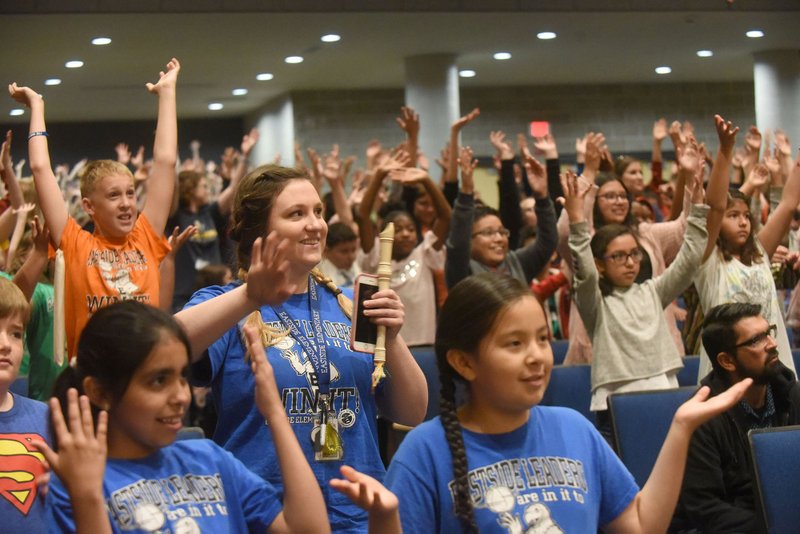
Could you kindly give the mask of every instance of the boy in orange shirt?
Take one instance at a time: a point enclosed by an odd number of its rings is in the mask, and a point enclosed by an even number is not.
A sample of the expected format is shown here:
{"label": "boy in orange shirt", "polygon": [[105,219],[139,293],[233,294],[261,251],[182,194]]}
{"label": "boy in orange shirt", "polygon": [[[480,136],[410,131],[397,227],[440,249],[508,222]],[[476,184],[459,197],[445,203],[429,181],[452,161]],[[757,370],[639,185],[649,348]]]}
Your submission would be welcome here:
{"label": "boy in orange shirt", "polygon": [[94,219],[95,233],[84,232],[69,215],[60,189],[51,167],[44,116],[44,101],[34,90],[14,84],[8,85],[12,98],[31,108],[29,138],[29,159],[41,207],[54,245],[63,250],[66,270],[65,317],[68,356],[74,357],[78,338],[90,315],[99,308],[120,300],[135,299],[155,306],[159,304],[159,264],[169,250],[163,232],[170,210],[176,174],[177,142],[176,85],[180,64],[173,58],[156,84],[147,83],[147,89],[158,96],[158,119],[154,145],[154,161],[147,189],[147,202],[140,216],[137,211],[136,194],[133,176],[126,166],[110,160],[91,161],[82,172],[80,181],[83,209]]}

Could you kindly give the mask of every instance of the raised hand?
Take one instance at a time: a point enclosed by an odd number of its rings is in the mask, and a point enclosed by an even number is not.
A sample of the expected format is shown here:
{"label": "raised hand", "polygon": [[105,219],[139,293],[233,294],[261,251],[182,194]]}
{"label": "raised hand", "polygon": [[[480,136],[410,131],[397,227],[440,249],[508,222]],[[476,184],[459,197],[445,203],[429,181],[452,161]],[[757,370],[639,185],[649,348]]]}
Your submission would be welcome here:
{"label": "raised hand", "polygon": [[534,147],[538,153],[540,153],[544,155],[546,159],[558,159],[558,154],[556,142],[552,134],[548,133],[545,136],[536,138],[534,140]]}
{"label": "raised hand", "polygon": [[377,164],[377,160],[383,150],[382,146],[379,140],[375,139],[371,139],[368,143],[366,151],[367,166],[368,170],[374,169]]}
{"label": "raised hand", "polygon": [[781,130],[775,130],[774,135],[775,146],[777,151],[779,155],[783,156],[787,156],[791,157],[792,150],[791,145],[789,139],[785,133]]}
{"label": "raised hand", "polygon": [[411,167],[394,169],[389,172],[389,176],[392,181],[398,182],[407,185],[418,183],[426,179],[430,179],[428,173],[423,169]]}
{"label": "raised hand", "polygon": [[747,176],[747,180],[754,188],[759,189],[764,187],[769,182],[770,172],[765,164],[757,163]]}
{"label": "raised hand", "polygon": [[252,128],[250,131],[243,136],[242,141],[240,147],[241,152],[246,159],[250,154],[253,148],[257,143],[260,137],[260,133],[256,128]]}
{"label": "raised hand", "polygon": [[33,220],[30,224],[31,230],[31,236],[35,251],[40,254],[46,257],[48,249],[48,245],[50,240],[50,232],[46,225],[41,223],[38,216],[34,216]]}
{"label": "raised hand", "polygon": [[585,174],[587,170],[595,173],[599,170],[601,162],[603,158],[603,154],[606,149],[606,143],[604,135],[600,133],[589,132],[585,138],[586,140],[585,144],[586,148],[585,161]]}
{"label": "raised hand", "polygon": [[523,151],[523,163],[525,167],[529,184],[536,198],[543,198],[548,196],[548,188],[546,168],[537,160],[530,153],[526,147]]}
{"label": "raised hand", "polygon": [[126,165],[130,162],[131,158],[131,151],[129,150],[129,146],[125,143],[119,143],[115,146],[115,150],[117,155],[117,161],[122,164]]}
{"label": "raised hand", "polygon": [[693,138],[683,146],[677,149],[678,163],[680,167],[693,175],[697,173],[702,160],[697,142]]}
{"label": "raised hand", "polygon": [[585,159],[587,147],[587,136],[580,138],[576,138],[575,144],[576,158],[577,163],[585,163]]}
{"label": "raised hand", "polygon": [[509,142],[506,141],[505,133],[501,131],[491,131],[489,136],[491,144],[495,147],[497,153],[502,160],[510,160],[514,159],[514,152]]}
{"label": "raised hand", "polygon": [[480,111],[479,108],[475,108],[467,114],[458,119],[452,124],[451,129],[457,132],[480,115]]}
{"label": "raised hand", "polygon": [[342,161],[339,155],[339,148],[338,144],[334,144],[331,151],[325,155],[322,164],[321,162],[322,170],[322,175],[330,184],[340,179],[340,173],[342,165]]}
{"label": "raised hand", "polygon": [[397,520],[397,528],[399,525],[398,507],[399,503],[397,497],[377,480],[346,465],[339,467],[344,479],[330,479],[331,487],[348,497],[352,502],[369,513],[371,523],[378,515],[384,518],[395,516]]}
{"label": "raised hand", "polygon": [[159,94],[163,90],[174,90],[177,83],[178,74],[180,70],[180,63],[176,58],[172,58],[166,65],[166,72],[160,70],[159,79],[156,84],[146,83],[146,87],[148,91],[155,94]]}
{"label": "raised hand", "polygon": [[375,178],[382,180],[384,178],[393,170],[402,168],[406,166],[410,160],[408,152],[403,149],[395,149],[377,168],[375,174]]}
{"label": "raised hand", "polygon": [[107,433],[107,412],[101,411],[98,416],[96,431],[89,400],[84,394],[79,398],[76,390],[72,388],[67,391],[67,402],[68,424],[65,420],[58,399],[52,398],[49,403],[54,432],[58,443],[58,453],[54,452],[44,441],[34,440],[31,444],[40,451],[67,489],[74,502],[90,496],[102,498],[102,487],[107,451],[106,437]]}
{"label": "raised hand", "polygon": [[585,188],[582,193],[575,174],[570,169],[567,172],[560,175],[560,179],[563,193],[562,203],[568,215],[570,223],[581,222],[585,220],[584,211],[584,199],[589,188]]}
{"label": "raised hand", "polygon": [[138,169],[144,166],[144,160],[145,148],[142,144],[137,151],[136,155],[130,159],[130,163],[137,169]]}
{"label": "raised hand", "polygon": [[461,149],[461,153],[459,159],[458,159],[461,171],[461,192],[468,194],[472,194],[474,191],[474,170],[477,166],[478,160],[473,157],[473,150],[468,146]]}
{"label": "raised hand", "polygon": [[715,126],[720,143],[720,151],[729,156],[732,152],[735,142],[736,135],[739,131],[739,127],[734,127],[730,121],[726,121],[719,115],[714,115]]}
{"label": "raised hand", "polygon": [[13,134],[12,130],[8,130],[6,134],[5,140],[2,144],[2,148],[0,148],[0,166],[9,169],[13,170],[13,165],[10,151],[13,138]]}
{"label": "raised hand", "polygon": [[16,101],[30,108],[33,103],[42,101],[42,96],[29,87],[23,86],[18,86],[15,81],[8,86],[10,96]]}
{"label": "raised hand", "polygon": [[748,130],[745,135],[745,146],[748,151],[756,154],[756,155],[760,154],[761,147],[762,143],[762,135],[756,126],[752,125]]}
{"label": "raised hand", "polygon": [[773,185],[783,185],[782,167],[777,154],[777,148],[775,153],[771,154],[766,150],[763,159],[762,157],[762,162],[767,168],[771,176]]}
{"label": "raised hand", "polygon": [[280,240],[276,232],[271,232],[266,239],[260,238],[256,239],[252,248],[250,265],[247,276],[246,291],[248,299],[258,304],[258,306],[279,304],[286,300],[296,289],[296,284],[290,283],[288,276],[288,272],[290,265],[287,255],[287,250],[291,245],[288,239]]}
{"label": "raised hand", "polygon": [[684,145],[686,141],[686,139],[682,131],[682,126],[680,122],[676,120],[671,123],[668,132],[668,134],[670,137],[676,150]]}
{"label": "raised hand", "polygon": [[179,226],[175,226],[172,233],[168,239],[168,243],[172,250],[167,254],[174,258],[178,252],[189,239],[197,233],[197,227],[193,225],[189,225],[181,232]]}
{"label": "raised hand", "polygon": [[654,122],[652,132],[653,140],[660,143],[667,137],[668,133],[667,122],[665,118],[660,118]]}
{"label": "raised hand", "polygon": [[677,424],[683,425],[692,432],[705,422],[726,411],[739,401],[753,382],[752,378],[747,378],[735,384],[719,395],[709,398],[710,390],[706,385],[700,388],[695,395],[678,408],[673,420]]}
{"label": "raised hand", "polygon": [[417,137],[419,132],[420,126],[419,116],[412,107],[404,106],[401,109],[401,116],[396,118],[397,123],[403,131],[405,131],[408,137],[413,139]]}

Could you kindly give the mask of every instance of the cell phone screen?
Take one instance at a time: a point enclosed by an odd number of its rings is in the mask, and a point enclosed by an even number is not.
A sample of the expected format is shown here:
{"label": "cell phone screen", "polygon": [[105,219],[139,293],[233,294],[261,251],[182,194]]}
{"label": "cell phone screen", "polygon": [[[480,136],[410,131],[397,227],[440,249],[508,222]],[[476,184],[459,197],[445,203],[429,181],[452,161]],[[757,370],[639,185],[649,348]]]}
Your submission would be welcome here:
{"label": "cell phone screen", "polygon": [[365,301],[370,299],[378,290],[377,286],[361,283],[358,287],[358,300],[356,306],[356,310],[355,341],[362,343],[374,345],[377,340],[377,325],[371,323],[367,317],[363,314]]}

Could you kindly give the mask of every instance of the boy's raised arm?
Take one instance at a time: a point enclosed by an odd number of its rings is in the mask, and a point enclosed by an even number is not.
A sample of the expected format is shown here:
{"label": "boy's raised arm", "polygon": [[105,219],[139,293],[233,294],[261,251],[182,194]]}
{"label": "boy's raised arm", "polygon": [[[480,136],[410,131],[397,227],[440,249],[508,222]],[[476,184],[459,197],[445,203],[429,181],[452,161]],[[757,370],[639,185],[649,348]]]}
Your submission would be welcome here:
{"label": "boy's raised arm", "polygon": [[147,218],[153,228],[159,235],[163,235],[167,219],[169,215],[176,178],[176,167],[178,144],[177,133],[176,88],[178,74],[180,69],[180,64],[177,59],[173,58],[168,64],[166,72],[160,72],[160,79],[156,84],[146,83],[147,90],[158,96],[158,118],[153,153],[153,165],[148,185],[148,197],[143,213]]}
{"label": "boy's raised arm", "polygon": [[28,145],[29,153],[29,164],[33,174],[40,205],[54,245],[58,247],[69,216],[62,194],[55,176],[52,170],[48,148],[48,140],[46,131],[43,98],[30,87],[19,87],[15,82],[8,86],[10,95],[17,101],[29,107],[31,111]]}

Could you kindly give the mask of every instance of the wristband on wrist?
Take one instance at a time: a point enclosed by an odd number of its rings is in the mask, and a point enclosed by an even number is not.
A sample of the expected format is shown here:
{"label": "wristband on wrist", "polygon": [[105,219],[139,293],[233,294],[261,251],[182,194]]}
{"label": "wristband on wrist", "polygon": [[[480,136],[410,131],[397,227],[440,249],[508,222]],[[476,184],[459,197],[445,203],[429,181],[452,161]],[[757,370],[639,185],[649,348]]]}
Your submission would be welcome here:
{"label": "wristband on wrist", "polygon": [[47,131],[35,131],[28,134],[28,140],[30,140],[35,137],[37,136],[41,136],[48,137],[49,135]]}

